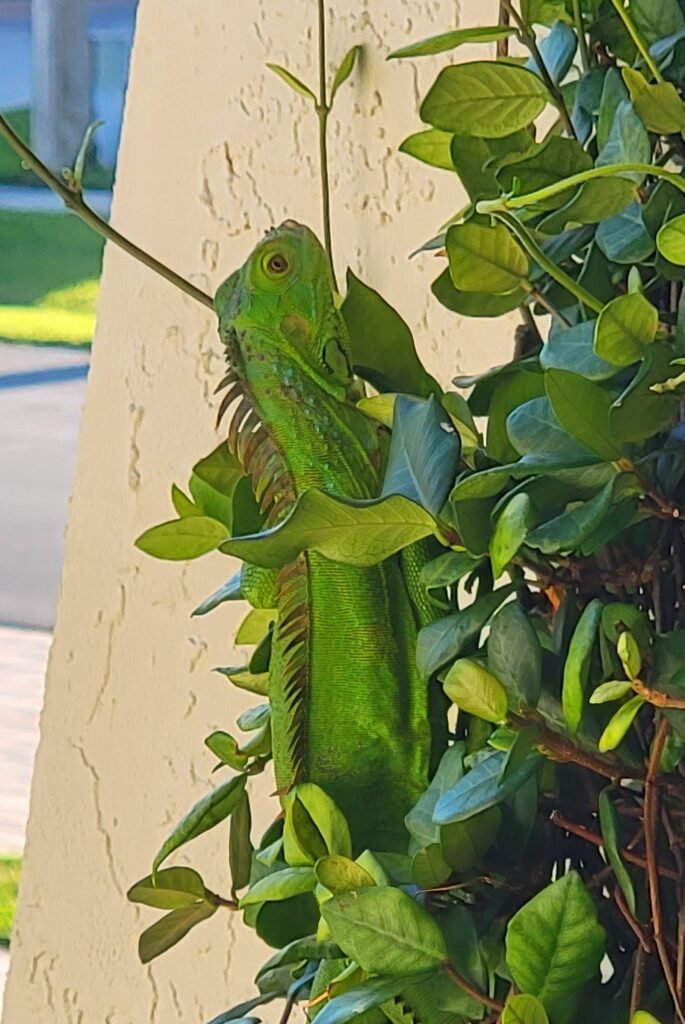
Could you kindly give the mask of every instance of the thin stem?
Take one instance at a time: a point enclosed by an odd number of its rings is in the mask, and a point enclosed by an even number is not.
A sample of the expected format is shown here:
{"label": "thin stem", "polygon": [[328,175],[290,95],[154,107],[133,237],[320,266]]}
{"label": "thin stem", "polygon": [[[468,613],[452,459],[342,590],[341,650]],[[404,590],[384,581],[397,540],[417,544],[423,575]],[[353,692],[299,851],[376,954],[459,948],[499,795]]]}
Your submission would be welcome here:
{"label": "thin stem", "polygon": [[582,18],[582,13],[580,0],[572,0],[573,15],[579,44],[582,68],[586,75],[590,69],[590,55]]}
{"label": "thin stem", "polygon": [[456,970],[450,962],[446,962],[441,966],[444,972],[456,985],[473,998],[485,1006],[500,1013],[505,1009],[503,1004],[493,999],[475,987]]}
{"label": "thin stem", "polygon": [[645,684],[641,679],[634,679],[631,683],[633,690],[638,694],[643,697],[645,701],[659,708],[676,709],[685,709],[685,699],[674,698],[660,691],[653,689]]}
{"label": "thin stem", "polygon": [[601,312],[603,305],[592,295],[551,260],[537,244],[528,230],[519,220],[503,210],[492,211],[492,216],[505,225],[518,240],[531,258],[551,277],[555,280],[580,302],[597,313]]}
{"label": "thin stem", "polygon": [[[509,53],[509,37],[505,37],[497,41],[496,52],[498,57],[507,57]],[[498,25],[507,26],[510,24],[510,17],[509,12],[504,4],[500,2],[499,6]]]}
{"label": "thin stem", "polygon": [[316,108],[319,131],[319,146],[322,204],[322,213],[324,240],[324,247],[328,256],[334,288],[337,289],[333,257],[330,204],[330,188],[328,164],[328,150],[327,131],[330,108],[327,97],[326,38],[325,0],[318,0],[318,56],[319,96]]}
{"label": "thin stem", "polygon": [[121,234],[95,213],[86,203],[80,190],[72,188],[57,177],[16,133],[4,117],[0,114],[0,137],[4,138],[30,169],[54,192],[61,198],[67,208],[72,211],[94,230],[187,294],[210,309],[214,309],[212,297],[201,290]]}
{"label": "thin stem", "polygon": [[631,989],[631,996],[629,1016],[630,1021],[641,1004],[647,961],[647,955],[641,944],[636,951],[633,978]]}
{"label": "thin stem", "polygon": [[622,0],[611,0],[612,3],[617,13],[621,19],[633,42],[649,69],[656,82],[663,82],[663,77],[649,52],[647,45],[640,35],[628,11],[623,5]]}
{"label": "thin stem", "polygon": [[567,737],[555,732],[547,726],[536,712],[529,712],[525,714],[510,714],[508,720],[511,725],[518,729],[534,725],[538,732],[539,744],[548,752],[551,759],[561,762],[577,764],[601,776],[615,781],[626,777],[633,778],[640,777],[640,773],[619,763],[601,759],[577,746]]}
{"label": "thin stem", "polygon": [[[571,821],[556,810],[551,813],[549,820],[552,824],[598,847],[604,847],[604,839],[586,827]],[[634,853],[627,848],[623,848],[620,852],[622,859],[646,871],[648,867],[646,859]],[[666,866],[658,865],[658,875],[673,880],[677,880],[677,873]]]}
{"label": "thin stem", "polygon": [[288,1024],[288,1023],[296,1002],[294,994],[287,998],[284,1009],[279,1021],[279,1024]]}
{"label": "thin stem", "polygon": [[685,179],[680,175],[653,164],[641,163],[616,163],[593,168],[562,179],[550,185],[525,195],[504,197],[497,199],[479,201],[476,205],[477,213],[490,214],[503,210],[512,210],[526,207],[555,196],[576,186],[597,178],[614,176],[633,172],[660,178],[668,181],[685,194]]}
{"label": "thin stem", "polygon": [[509,0],[500,0],[501,4],[518,28],[520,41],[525,45],[530,52],[544,82],[558,109],[565,130],[571,138],[576,139],[575,131],[561,91],[550,75],[538,46],[535,35],[526,24]]}

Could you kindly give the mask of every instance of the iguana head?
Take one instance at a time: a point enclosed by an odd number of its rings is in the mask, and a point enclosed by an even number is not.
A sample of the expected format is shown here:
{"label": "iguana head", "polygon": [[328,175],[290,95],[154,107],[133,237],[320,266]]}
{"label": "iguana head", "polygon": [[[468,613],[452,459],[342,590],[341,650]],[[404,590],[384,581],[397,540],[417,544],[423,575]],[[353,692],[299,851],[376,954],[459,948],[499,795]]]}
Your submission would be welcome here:
{"label": "iguana head", "polygon": [[[229,388],[220,406],[219,419],[233,406],[228,435],[229,448],[237,454],[246,472],[252,477],[254,491],[264,510],[269,508],[268,523],[275,522],[290,505],[301,487],[327,484],[316,477],[317,464],[334,457],[329,453],[350,450],[350,434],[356,435],[352,447],[376,444],[374,431],[360,441],[357,436],[367,434],[365,419],[346,398],[353,378],[347,328],[336,305],[328,257],[313,232],[290,219],[268,233],[241,267],[219,287],[215,300],[221,339],[226,349],[229,371],[220,386]],[[355,420],[363,421],[360,432]]]}

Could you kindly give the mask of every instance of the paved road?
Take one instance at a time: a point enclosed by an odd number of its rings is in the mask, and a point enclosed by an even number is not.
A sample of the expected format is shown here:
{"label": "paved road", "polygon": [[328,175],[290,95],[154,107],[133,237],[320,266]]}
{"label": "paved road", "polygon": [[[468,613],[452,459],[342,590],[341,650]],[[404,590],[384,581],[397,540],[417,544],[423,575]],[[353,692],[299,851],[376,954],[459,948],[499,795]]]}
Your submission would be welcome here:
{"label": "paved road", "polygon": [[0,622],[42,629],[52,629],[61,573],[63,536],[74,469],[88,355],[84,351],[0,343],[0,534],[4,538],[0,548]]}

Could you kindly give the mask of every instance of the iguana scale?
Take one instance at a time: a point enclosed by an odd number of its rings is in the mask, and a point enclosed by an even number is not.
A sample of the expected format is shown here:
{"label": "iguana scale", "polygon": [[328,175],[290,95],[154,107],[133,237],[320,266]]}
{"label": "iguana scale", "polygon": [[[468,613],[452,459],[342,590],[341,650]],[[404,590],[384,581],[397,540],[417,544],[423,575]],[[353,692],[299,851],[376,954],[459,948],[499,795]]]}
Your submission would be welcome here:
{"label": "iguana scale", "polygon": [[[348,816],[356,846],[384,850],[407,849],[402,819],[426,787],[431,739],[426,685],[415,668],[416,632],[429,613],[418,587],[418,559],[410,552],[364,569],[335,563],[310,550],[279,571],[276,581],[277,620],[272,649],[269,686],[276,781],[281,793],[302,780],[322,786]],[[356,407],[348,333],[335,303],[328,258],[313,232],[291,220],[267,234],[242,267],[219,288],[215,302],[229,367],[219,417],[231,410],[228,443],[250,478],[269,527],[285,518],[298,496],[313,486],[336,496],[367,499],[380,494],[388,432]]]}

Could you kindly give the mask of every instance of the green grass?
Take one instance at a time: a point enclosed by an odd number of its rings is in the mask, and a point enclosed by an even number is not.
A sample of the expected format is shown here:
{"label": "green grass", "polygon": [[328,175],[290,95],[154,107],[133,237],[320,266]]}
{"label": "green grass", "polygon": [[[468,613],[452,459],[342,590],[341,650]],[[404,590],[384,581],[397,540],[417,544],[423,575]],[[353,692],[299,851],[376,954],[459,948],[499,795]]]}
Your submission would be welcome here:
{"label": "green grass", "polygon": [[11,341],[83,344],[91,340],[94,320],[94,310],[101,265],[103,241],[72,214],[49,214],[0,211],[0,263],[4,270],[0,278],[0,338]]}
{"label": "green grass", "polygon": [[8,945],[14,918],[21,862],[20,857],[0,856],[0,945]]}
{"label": "green grass", "polygon": [[[23,167],[20,159],[5,140],[0,138],[0,184],[44,187],[34,173]],[[98,164],[94,154],[95,150],[90,150],[90,158],[86,160],[83,182],[85,188],[102,189],[112,188],[113,171]],[[27,107],[3,111],[3,115],[21,138],[26,142],[30,142],[30,113]],[[61,168],[53,169],[59,173]]]}

